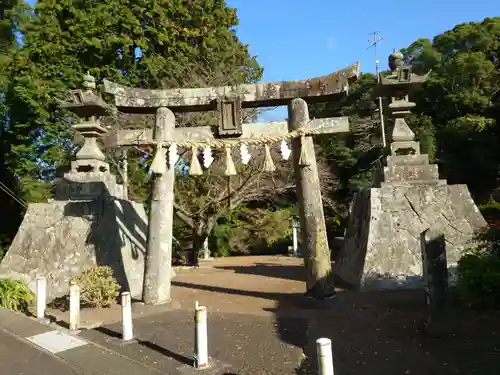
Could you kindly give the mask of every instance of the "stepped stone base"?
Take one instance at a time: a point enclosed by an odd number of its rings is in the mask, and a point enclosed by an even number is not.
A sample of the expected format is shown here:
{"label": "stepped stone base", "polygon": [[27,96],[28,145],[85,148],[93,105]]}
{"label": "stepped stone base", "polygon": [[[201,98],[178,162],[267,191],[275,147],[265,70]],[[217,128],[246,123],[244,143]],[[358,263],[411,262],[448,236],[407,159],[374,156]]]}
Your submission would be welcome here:
{"label": "stepped stone base", "polygon": [[16,278],[26,281],[32,290],[36,290],[36,276],[45,276],[47,280],[47,295],[49,300],[69,293],[69,279],[89,267],[100,265],[108,265],[113,269],[116,278],[124,290],[129,290],[134,298],[140,298],[142,293],[147,227],[147,218],[143,205],[131,201],[115,198],[109,195],[103,195],[91,200],[67,201],[54,201],[47,203],[29,204],[25,217],[11,246],[0,266],[0,277]]}
{"label": "stepped stone base", "polygon": [[422,253],[420,239],[420,233],[429,228],[437,230],[444,234],[446,241],[446,252],[451,284],[455,269],[463,249],[468,247],[475,231],[485,226],[485,221],[471,197],[466,185],[446,185],[446,181],[438,180],[424,184],[419,183],[418,173],[413,183],[388,184],[383,182],[381,188],[372,188],[367,192],[356,196],[353,202],[344,247],[333,267],[333,272],[343,281],[356,288],[369,289],[378,289],[412,288],[424,286],[422,271]]}

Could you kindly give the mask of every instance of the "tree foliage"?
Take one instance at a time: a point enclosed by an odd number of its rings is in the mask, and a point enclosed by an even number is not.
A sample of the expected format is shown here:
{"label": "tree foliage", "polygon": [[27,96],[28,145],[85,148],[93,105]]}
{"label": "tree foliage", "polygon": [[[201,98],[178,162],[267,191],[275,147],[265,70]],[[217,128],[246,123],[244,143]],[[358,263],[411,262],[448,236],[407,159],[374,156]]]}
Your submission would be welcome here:
{"label": "tree foliage", "polygon": [[232,254],[274,254],[279,253],[283,254],[288,251],[289,239],[291,232],[290,220],[292,216],[297,214],[295,206],[285,205],[283,206],[276,202],[265,202],[260,204],[256,202],[250,205],[239,207],[220,219],[211,237],[212,247],[216,256],[226,256]]}
{"label": "tree foliage", "polygon": [[[69,89],[80,88],[83,73],[90,72],[98,82],[105,78],[127,85],[149,88],[200,86],[212,84],[230,84],[256,81],[261,77],[262,69],[235,35],[234,27],[237,23],[236,10],[227,6],[225,0],[137,1],[121,0],[95,1],[53,0],[39,0],[33,10],[24,4],[16,8],[16,2],[8,1],[9,9],[0,8],[1,45],[8,49],[2,52],[1,61],[8,59],[8,64],[2,64],[0,70],[2,122],[2,166],[11,179],[4,177],[2,181],[10,181],[10,188],[29,202],[46,200],[51,194],[51,182],[56,175],[57,168],[67,165],[75,153],[70,125],[74,118],[60,107],[59,100],[66,99]],[[146,172],[139,167],[139,154],[132,154],[131,175],[132,197],[144,199]],[[22,44],[18,49],[15,45],[14,30],[18,30]],[[147,119],[128,118],[128,122],[138,122],[147,123]],[[127,126],[113,120],[109,126]],[[5,234],[12,238],[12,229]]]}
{"label": "tree foliage", "polygon": [[0,201],[2,205],[2,212],[6,219],[2,221],[2,230],[0,230],[0,260],[8,247],[12,237],[20,223],[22,216],[24,207],[18,203],[22,200],[12,198],[12,196],[16,197],[19,193],[20,187],[15,175],[6,167],[12,159],[11,152],[11,138],[7,132],[6,125],[8,118],[8,108],[6,97],[6,92],[11,81],[9,74],[9,69],[12,59],[12,53],[18,48],[16,34],[19,24],[19,15],[22,8],[19,5],[20,1],[14,0],[7,0],[0,3]]}
{"label": "tree foliage", "polygon": [[451,183],[466,183],[477,199],[486,200],[497,193],[500,155],[497,145],[499,140],[498,128],[500,117],[500,17],[488,18],[481,22],[474,22],[457,25],[453,29],[435,37],[432,41],[425,39],[417,40],[404,51],[417,71],[423,72],[433,69],[430,78],[416,99],[417,106],[416,119],[424,120],[435,137],[436,157],[442,174]]}
{"label": "tree foliage", "polygon": [[[134,86],[151,88],[193,86],[220,80],[235,82],[250,81],[260,78],[261,70],[253,57],[249,56],[247,47],[238,41],[232,28],[237,22],[235,10],[227,7],[224,1],[134,1],[118,0],[102,2],[65,0],[61,1],[43,0],[37,2],[34,12],[22,22],[23,48],[14,56],[15,62],[9,72],[14,79],[8,91],[7,102],[9,109],[8,125],[18,137],[19,147],[13,151],[25,162],[11,167],[18,175],[29,175],[34,179],[46,176],[55,165],[66,163],[71,152],[68,131],[68,114],[60,110],[57,99],[65,98],[68,89],[80,86],[82,74],[88,71],[99,81],[103,78]],[[46,162],[45,168],[40,168],[39,157]],[[20,128],[24,128],[24,139],[21,139]]]}
{"label": "tree foliage", "polygon": [[[270,173],[263,170],[264,158],[261,145],[255,147],[249,146],[252,157],[248,165],[238,165],[238,175],[229,177],[224,175],[225,165],[223,155],[219,154],[215,161],[209,169],[203,176],[196,177],[190,176],[178,176],[176,186],[176,200],[175,207],[177,216],[192,230],[193,248],[194,255],[198,253],[204,241],[211,233],[220,218],[231,216],[234,210],[252,202],[273,202],[279,197],[295,193],[295,183],[291,161],[280,160],[278,153],[273,150],[272,155],[275,165],[275,171]],[[318,162],[318,172],[320,176],[321,186],[325,193],[331,192],[336,185],[337,181],[324,159],[320,158]],[[237,222],[226,220],[224,225],[230,226],[235,230],[244,220],[240,218]],[[327,194],[323,202],[329,206],[334,204]],[[270,237],[273,229],[269,228],[267,234],[260,239]],[[239,246],[232,246],[233,250]]]}

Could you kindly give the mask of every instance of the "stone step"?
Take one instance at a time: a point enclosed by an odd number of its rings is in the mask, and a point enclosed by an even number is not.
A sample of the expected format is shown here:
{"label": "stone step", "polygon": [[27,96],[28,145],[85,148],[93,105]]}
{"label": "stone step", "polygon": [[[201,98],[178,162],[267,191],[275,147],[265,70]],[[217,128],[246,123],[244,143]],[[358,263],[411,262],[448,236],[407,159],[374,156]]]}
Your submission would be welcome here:
{"label": "stone step", "polygon": [[387,159],[387,166],[392,167],[398,165],[429,165],[429,158],[427,154],[421,154],[419,155],[410,155],[388,156]]}
{"label": "stone step", "polygon": [[447,181],[443,179],[438,179],[440,180],[421,180],[405,181],[393,182],[389,183],[383,182],[381,184],[381,188],[389,187],[393,188],[398,187],[404,187],[416,185],[431,185],[436,186],[447,185]]}
{"label": "stone step", "polygon": [[437,165],[398,165],[396,166],[388,167],[384,169],[384,182],[389,183],[399,182],[422,181],[434,181],[439,179],[439,173]]}

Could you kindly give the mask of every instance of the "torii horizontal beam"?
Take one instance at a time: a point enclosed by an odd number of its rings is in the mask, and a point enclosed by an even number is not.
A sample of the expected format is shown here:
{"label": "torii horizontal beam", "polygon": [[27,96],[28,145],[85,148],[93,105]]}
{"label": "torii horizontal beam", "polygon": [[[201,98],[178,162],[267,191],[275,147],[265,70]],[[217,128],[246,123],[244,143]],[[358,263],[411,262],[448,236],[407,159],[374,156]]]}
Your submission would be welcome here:
{"label": "torii horizontal beam", "polygon": [[234,86],[228,86],[201,88],[160,89],[141,89],[124,86],[105,79],[103,80],[105,93],[113,95],[116,107],[122,112],[133,113],[155,113],[155,109],[159,107],[167,107],[176,112],[195,112],[216,109],[215,103],[216,99],[240,99],[243,108],[250,108],[286,105],[292,99],[301,98],[310,103],[325,101],[330,97],[346,93],[350,82],[356,80],[360,72],[359,63],[355,63],[344,69],[328,75],[305,80],[288,81],[269,83],[245,84]]}
{"label": "torii horizontal beam", "polygon": [[[153,133],[152,129],[136,129],[132,130],[119,130],[110,132],[102,138],[105,148],[113,148],[131,146],[137,146],[151,144],[153,139]],[[285,120],[280,122],[258,123],[247,123],[243,124],[243,133],[241,137],[229,138],[233,140],[244,139],[252,139],[264,137],[272,137],[284,135],[288,133],[288,124]],[[328,118],[314,119],[309,122],[305,129],[312,130],[316,134],[349,133],[349,122],[348,117],[339,117],[337,118]],[[200,127],[185,127],[175,128],[173,141],[181,142],[187,140],[194,142],[209,142],[217,139],[213,131],[211,126],[202,126]]]}

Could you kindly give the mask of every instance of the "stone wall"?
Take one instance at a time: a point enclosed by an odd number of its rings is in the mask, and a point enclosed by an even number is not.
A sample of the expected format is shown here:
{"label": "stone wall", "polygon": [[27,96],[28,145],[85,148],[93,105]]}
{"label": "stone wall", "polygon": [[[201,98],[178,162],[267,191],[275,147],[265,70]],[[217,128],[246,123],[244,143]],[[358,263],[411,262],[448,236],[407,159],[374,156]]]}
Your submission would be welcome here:
{"label": "stone wall", "polygon": [[111,266],[117,279],[124,290],[129,290],[134,298],[141,298],[142,290],[147,230],[147,218],[143,205],[107,195],[102,195],[92,200],[68,201],[56,201],[29,205],[23,221],[8,252],[0,265],[0,277],[7,277],[24,280],[28,283],[31,289],[35,291],[37,276],[45,276],[47,280],[47,293],[49,299],[67,294],[69,279],[89,267],[100,265],[107,265]]}

